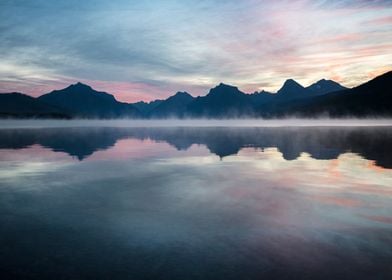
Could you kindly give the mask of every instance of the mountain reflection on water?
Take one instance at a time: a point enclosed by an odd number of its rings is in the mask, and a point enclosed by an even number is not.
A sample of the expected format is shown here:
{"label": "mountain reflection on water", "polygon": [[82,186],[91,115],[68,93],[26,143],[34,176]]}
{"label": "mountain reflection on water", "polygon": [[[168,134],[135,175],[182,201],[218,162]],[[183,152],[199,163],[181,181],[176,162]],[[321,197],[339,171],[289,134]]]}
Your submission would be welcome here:
{"label": "mountain reflection on water", "polygon": [[166,142],[178,150],[186,150],[194,144],[205,145],[211,153],[215,154],[222,158],[226,156],[237,154],[241,149],[249,147],[258,149],[277,148],[285,160],[295,160],[303,153],[308,153],[312,158],[324,160],[333,159],[346,152],[355,153],[366,159],[375,161],[376,165],[386,168],[392,168],[392,128],[386,127],[340,127],[330,128],[326,127],[318,128],[307,127],[275,128],[190,128],[96,128],[55,128],[33,129],[6,129],[0,130],[0,149],[21,149],[37,144],[57,152],[64,152],[79,159],[83,160],[97,151],[112,148],[119,140],[131,138],[142,140],[148,139],[161,142]]}
{"label": "mountain reflection on water", "polygon": [[0,129],[0,279],[192,279],[208,280],[267,279],[392,279],[392,127],[258,128],[178,128],[152,128],[76,127],[68,128]]}

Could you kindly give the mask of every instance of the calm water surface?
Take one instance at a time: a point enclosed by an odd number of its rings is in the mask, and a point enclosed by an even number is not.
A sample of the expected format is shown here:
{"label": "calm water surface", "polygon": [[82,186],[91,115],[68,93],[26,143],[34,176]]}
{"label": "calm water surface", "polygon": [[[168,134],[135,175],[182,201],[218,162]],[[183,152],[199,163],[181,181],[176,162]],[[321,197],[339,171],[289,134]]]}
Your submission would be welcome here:
{"label": "calm water surface", "polygon": [[201,128],[89,127],[0,129],[0,279],[392,279],[392,127],[254,128],[205,127]]}

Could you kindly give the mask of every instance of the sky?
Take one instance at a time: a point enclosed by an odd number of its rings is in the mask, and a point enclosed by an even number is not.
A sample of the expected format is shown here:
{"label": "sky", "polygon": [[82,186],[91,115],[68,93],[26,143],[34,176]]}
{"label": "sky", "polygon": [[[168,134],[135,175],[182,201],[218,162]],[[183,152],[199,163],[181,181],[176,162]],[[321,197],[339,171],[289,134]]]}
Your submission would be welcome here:
{"label": "sky", "polygon": [[60,0],[56,1],[38,0],[0,0],[0,92],[16,91],[37,96],[79,81],[90,85],[95,89],[112,93],[118,100],[130,102],[168,97],[178,91],[186,91],[195,96],[207,94],[210,88],[222,82],[238,86],[243,91],[249,93],[262,90],[276,92],[287,78],[292,78],[306,86],[322,78],[332,79],[348,87],[356,86],[380,74],[392,70],[392,1],[375,1],[349,0],[333,1],[319,0],[279,1],[239,0],[162,0],[158,1],[128,0],[83,0]]}

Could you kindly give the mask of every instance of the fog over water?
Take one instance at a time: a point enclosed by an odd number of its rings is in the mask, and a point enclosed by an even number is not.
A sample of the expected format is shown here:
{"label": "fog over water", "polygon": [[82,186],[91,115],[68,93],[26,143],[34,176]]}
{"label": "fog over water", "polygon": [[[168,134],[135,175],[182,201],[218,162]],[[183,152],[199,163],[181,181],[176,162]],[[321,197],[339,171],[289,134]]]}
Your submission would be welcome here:
{"label": "fog over water", "polygon": [[7,279],[232,279],[390,279],[392,275],[392,137],[392,127],[389,120],[296,120],[274,121],[246,120],[220,121],[191,120],[179,121],[57,121],[7,121],[0,123],[0,240],[0,279]]}
{"label": "fog over water", "polygon": [[81,127],[85,126],[92,127],[98,126],[119,127],[195,127],[213,127],[217,126],[232,127],[274,127],[297,126],[392,126],[392,119],[373,118],[365,119],[352,119],[348,118],[346,119],[274,119],[270,120],[260,119],[232,119],[228,120],[210,119],[176,119],[154,120],[136,120],[130,119],[116,120],[76,120],[36,120],[32,119],[26,120],[0,120],[0,128],[48,127]]}

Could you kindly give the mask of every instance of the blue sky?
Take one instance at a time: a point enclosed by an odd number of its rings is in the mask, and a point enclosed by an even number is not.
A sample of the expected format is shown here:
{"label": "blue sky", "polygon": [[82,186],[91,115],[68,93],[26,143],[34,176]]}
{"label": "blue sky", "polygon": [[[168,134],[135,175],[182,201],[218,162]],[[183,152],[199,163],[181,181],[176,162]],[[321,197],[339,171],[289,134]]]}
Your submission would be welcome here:
{"label": "blue sky", "polygon": [[196,1],[190,0],[174,1],[41,1],[13,1],[1,0],[0,5],[0,92],[19,91],[36,96],[81,80],[95,88],[115,94],[117,99],[126,101],[147,100],[167,97],[177,91],[187,91],[194,95],[206,94],[208,89],[221,82],[237,85],[242,91],[251,92],[262,89],[276,91],[287,78],[294,78],[305,86],[321,78],[334,79],[347,86],[354,86],[375,76],[392,69],[392,1],[257,1],[253,0],[233,1]]}

